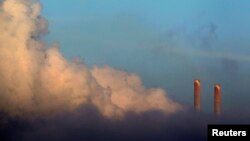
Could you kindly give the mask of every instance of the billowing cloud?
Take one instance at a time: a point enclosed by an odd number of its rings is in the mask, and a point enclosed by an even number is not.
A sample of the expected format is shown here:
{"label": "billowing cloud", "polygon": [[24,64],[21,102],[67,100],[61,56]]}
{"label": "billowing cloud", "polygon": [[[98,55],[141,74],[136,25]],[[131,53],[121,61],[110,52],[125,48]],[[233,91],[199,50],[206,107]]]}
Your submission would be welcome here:
{"label": "billowing cloud", "polygon": [[57,45],[48,46],[39,39],[47,30],[47,21],[40,15],[41,7],[39,3],[32,0],[6,0],[1,3],[0,20],[0,81],[0,111],[14,117],[32,117],[53,115],[59,113],[67,111],[73,111],[82,106],[91,105],[95,107],[103,116],[111,118],[123,117],[126,112],[131,112],[140,113],[153,110],[158,110],[168,114],[175,112],[183,108],[181,105],[175,102],[168,97],[163,89],[157,88],[148,89],[144,87],[138,75],[115,69],[110,66],[89,68],[81,61],[76,60],[70,61],[66,60],[60,52]]}

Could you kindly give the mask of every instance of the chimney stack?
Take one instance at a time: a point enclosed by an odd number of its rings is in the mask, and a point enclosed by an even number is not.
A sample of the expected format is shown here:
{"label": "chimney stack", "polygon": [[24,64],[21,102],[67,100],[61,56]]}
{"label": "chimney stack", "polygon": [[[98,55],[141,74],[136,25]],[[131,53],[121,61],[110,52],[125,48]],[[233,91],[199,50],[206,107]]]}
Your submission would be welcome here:
{"label": "chimney stack", "polygon": [[221,111],[220,107],[221,103],[221,88],[220,84],[215,84],[214,89],[214,111],[216,115],[219,115]]}
{"label": "chimney stack", "polygon": [[200,80],[196,79],[195,81],[194,79],[194,105],[195,111],[199,112],[201,109],[200,93]]}

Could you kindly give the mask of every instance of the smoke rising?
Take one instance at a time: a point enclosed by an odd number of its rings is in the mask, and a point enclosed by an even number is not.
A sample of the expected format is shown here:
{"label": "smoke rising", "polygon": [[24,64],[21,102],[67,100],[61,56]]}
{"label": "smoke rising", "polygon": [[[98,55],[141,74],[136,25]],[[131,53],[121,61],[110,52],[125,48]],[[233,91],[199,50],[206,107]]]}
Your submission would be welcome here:
{"label": "smoke rising", "polygon": [[126,112],[132,112],[139,113],[154,110],[158,110],[168,114],[175,112],[183,108],[181,105],[168,98],[163,90],[159,88],[145,89],[138,75],[114,69],[108,66],[100,67],[88,68],[83,62],[75,60],[71,61],[66,60],[60,52],[58,46],[54,45],[47,47],[46,43],[42,42],[40,38],[47,30],[47,22],[40,14],[42,7],[38,2],[31,0],[5,0],[1,2],[0,21],[0,81],[0,111],[7,114],[12,117],[28,117],[49,116],[66,111],[73,111],[82,106],[91,105],[95,106],[102,115],[109,118],[123,117]]}

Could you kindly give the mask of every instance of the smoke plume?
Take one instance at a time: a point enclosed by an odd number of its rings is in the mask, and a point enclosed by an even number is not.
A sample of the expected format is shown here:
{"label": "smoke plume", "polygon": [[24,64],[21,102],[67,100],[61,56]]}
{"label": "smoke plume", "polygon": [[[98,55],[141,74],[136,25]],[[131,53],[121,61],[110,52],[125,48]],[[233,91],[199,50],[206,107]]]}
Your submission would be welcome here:
{"label": "smoke plume", "polygon": [[129,73],[109,67],[109,66],[89,68],[82,62],[76,60],[70,61],[66,60],[60,52],[58,46],[54,45],[47,47],[46,43],[42,42],[40,38],[47,30],[47,21],[40,15],[41,7],[39,3],[32,0],[5,0],[1,2],[0,15],[0,107],[0,112],[5,113],[12,117],[40,117],[54,115],[61,112],[75,110],[80,107],[91,105],[95,107],[104,117],[112,118],[123,117],[126,112],[131,112],[140,113],[152,110],[158,110],[168,114],[173,113],[181,109],[181,105],[168,98],[163,90],[159,88],[146,89],[143,85],[138,75]]}

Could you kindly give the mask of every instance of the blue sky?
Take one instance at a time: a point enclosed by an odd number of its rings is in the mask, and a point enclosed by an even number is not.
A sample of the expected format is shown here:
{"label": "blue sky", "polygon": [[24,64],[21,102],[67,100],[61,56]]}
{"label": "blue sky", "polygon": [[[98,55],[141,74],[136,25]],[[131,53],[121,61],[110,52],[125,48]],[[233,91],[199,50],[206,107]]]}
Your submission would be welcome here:
{"label": "blue sky", "polygon": [[213,84],[218,82],[222,84],[223,100],[223,105],[222,110],[229,113],[233,110],[241,113],[250,112],[247,108],[243,109],[239,103],[249,106],[249,91],[248,86],[250,82],[250,46],[250,20],[249,16],[250,10],[250,2],[243,0],[233,1],[235,0],[192,0],[188,1],[184,0],[108,0],[73,0],[69,1],[63,0],[41,0],[44,7],[43,14],[48,20],[49,24],[49,33],[46,39],[49,42],[56,42],[60,44],[61,50],[66,58],[81,57],[90,67],[94,65],[107,65],[130,72],[138,73],[146,86],[154,86],[164,88],[171,97],[178,101],[191,107],[193,102],[193,89],[192,84],[193,79],[197,78],[201,79],[203,91],[202,104],[206,112],[211,112],[213,109]]}

